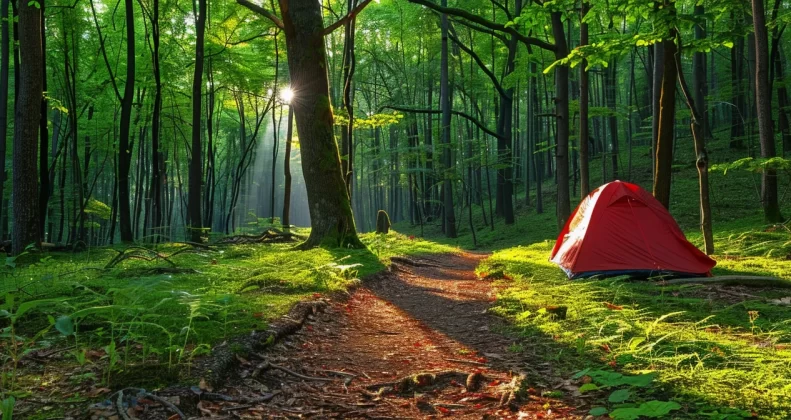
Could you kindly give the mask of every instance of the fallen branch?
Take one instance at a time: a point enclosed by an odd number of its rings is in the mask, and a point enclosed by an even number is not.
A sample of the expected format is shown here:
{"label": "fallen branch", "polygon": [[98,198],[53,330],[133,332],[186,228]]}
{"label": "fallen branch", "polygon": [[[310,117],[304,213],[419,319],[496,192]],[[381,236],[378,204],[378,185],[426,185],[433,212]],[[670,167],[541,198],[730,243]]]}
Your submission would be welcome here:
{"label": "fallen branch", "polygon": [[175,413],[182,419],[186,419],[187,418],[181,410],[177,406],[161,397],[147,392],[145,392],[144,395],[146,397],[155,400]]}
{"label": "fallen branch", "polygon": [[768,287],[791,288],[791,280],[774,277],[758,276],[726,275],[724,276],[689,278],[683,278],[668,280],[661,283],[667,285],[702,284],[713,284],[734,285],[750,287]]}
{"label": "fallen branch", "polygon": [[219,240],[216,244],[219,245],[240,245],[247,244],[270,243],[281,243],[296,242],[304,239],[303,237],[290,232],[284,232],[273,228],[269,228],[260,235],[252,235],[242,234],[224,238]]}
{"label": "fallen branch", "polygon": [[448,268],[448,267],[438,264],[427,262],[423,262],[422,260],[402,257],[391,257],[391,263],[398,264],[407,265],[415,267],[436,268]]}
{"label": "fallen branch", "polygon": [[124,395],[124,390],[119,390],[117,398],[115,402],[116,408],[116,410],[121,418],[124,420],[131,420],[130,416],[128,415],[123,403]]}
{"label": "fallen branch", "polygon": [[335,379],[329,378],[313,377],[300,374],[296,372],[282,366],[271,363],[269,361],[265,361],[258,365],[255,369],[252,376],[256,376],[260,374],[260,372],[269,369],[274,369],[279,370],[287,374],[303,380],[315,381],[330,382]]}
{"label": "fallen branch", "polygon": [[255,332],[226,342],[213,349],[211,361],[204,367],[208,370],[205,374],[207,380],[216,388],[220,388],[230,375],[231,371],[239,364],[237,354],[255,354],[259,353],[269,346],[287,336],[292,334],[301,328],[308,316],[322,311],[327,307],[327,303],[323,301],[310,301],[308,302],[299,302],[291,309],[287,315],[272,323],[268,330]]}

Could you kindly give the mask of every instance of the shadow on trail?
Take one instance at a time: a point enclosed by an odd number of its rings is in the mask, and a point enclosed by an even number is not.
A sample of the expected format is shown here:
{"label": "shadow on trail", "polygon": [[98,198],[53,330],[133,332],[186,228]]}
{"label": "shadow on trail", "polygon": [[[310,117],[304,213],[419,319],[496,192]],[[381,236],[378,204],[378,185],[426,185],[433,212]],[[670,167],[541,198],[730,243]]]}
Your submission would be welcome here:
{"label": "shadow on trail", "polygon": [[[459,359],[478,360],[498,370],[526,374],[526,385],[541,390],[560,390],[566,403],[579,409],[578,414],[584,414],[592,406],[605,405],[610,391],[580,395],[577,388],[581,384],[569,381],[574,373],[589,367],[608,370],[606,355],[596,346],[589,344],[577,347],[558,342],[554,336],[533,326],[517,326],[508,319],[491,313],[498,290],[507,286],[504,282],[493,282],[480,279],[474,275],[475,268],[486,255],[465,253],[458,255],[425,256],[394,264],[389,275],[379,277],[365,284],[376,296],[393,304],[406,315],[419,321],[432,330],[468,348],[471,353],[460,355]],[[708,411],[733,412],[730,408],[716,404],[706,393],[694,393],[666,382],[645,392],[646,400],[657,399],[662,400],[679,399],[683,406],[676,414],[694,417],[702,410]],[[615,293],[628,291],[629,296],[648,305],[658,299],[677,299],[684,302],[684,297],[664,296],[656,285],[648,282],[603,282]],[[523,306],[512,313],[534,311],[540,308]],[[551,305],[557,296],[544,296],[544,305]]]}

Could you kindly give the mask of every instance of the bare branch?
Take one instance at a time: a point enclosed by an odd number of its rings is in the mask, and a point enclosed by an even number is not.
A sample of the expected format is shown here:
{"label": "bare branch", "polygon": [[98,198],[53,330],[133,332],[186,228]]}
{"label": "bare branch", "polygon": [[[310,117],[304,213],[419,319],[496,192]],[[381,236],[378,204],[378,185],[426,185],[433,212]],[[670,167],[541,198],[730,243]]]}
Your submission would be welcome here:
{"label": "bare branch", "polygon": [[[422,109],[392,105],[379,107],[379,110],[386,109],[390,109],[398,111],[420,114],[439,114],[443,111],[432,109]],[[500,139],[504,137],[496,133],[488,128],[475,118],[461,111],[451,110],[451,113],[464,118],[470,121],[486,133],[496,138]]]}
{"label": "bare branch", "polygon": [[449,38],[461,49],[467,53],[478,65],[483,72],[490,78],[495,88],[502,97],[507,97],[509,96],[503,88],[501,84],[497,79],[493,72],[487,67],[476,53],[470,48],[466,46],[453,34],[449,34]]}
{"label": "bare branch", "polygon": [[331,33],[343,25],[354,19],[358,13],[362,11],[366,6],[370,4],[371,0],[365,0],[357,6],[349,13],[329,26],[325,28],[322,32],[323,35],[327,35]]}
{"label": "bare branch", "polygon": [[237,0],[237,3],[247,8],[252,11],[265,17],[269,19],[280,29],[284,29],[284,25],[281,19],[274,14],[268,10],[251,2],[248,0]]}
{"label": "bare branch", "polygon": [[407,0],[412,3],[422,5],[431,9],[448,15],[460,17],[479,25],[493,30],[510,34],[525,45],[528,46],[534,45],[543,49],[554,52],[556,49],[555,45],[537,38],[529,37],[524,35],[519,32],[512,26],[507,27],[502,24],[496,23],[482,17],[459,8],[443,7],[435,4],[429,0]]}

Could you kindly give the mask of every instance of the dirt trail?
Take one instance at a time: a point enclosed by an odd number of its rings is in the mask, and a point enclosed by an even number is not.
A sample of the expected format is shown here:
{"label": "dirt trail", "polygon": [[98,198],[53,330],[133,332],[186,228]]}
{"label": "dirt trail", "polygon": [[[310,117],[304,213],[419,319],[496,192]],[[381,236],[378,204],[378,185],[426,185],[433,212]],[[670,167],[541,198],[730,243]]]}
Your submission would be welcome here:
{"label": "dirt trail", "polygon": [[[264,355],[269,363],[288,368],[296,373],[326,380],[304,380],[278,369],[256,372],[257,360],[250,361],[239,373],[241,377],[229,380],[227,388],[215,392],[237,397],[235,402],[201,401],[201,414],[223,414],[231,418],[435,418],[571,418],[570,409],[558,401],[539,397],[531,388],[519,398],[514,395],[521,373],[535,371],[522,356],[507,349],[514,342],[497,331],[503,320],[487,312],[496,294],[491,282],[476,277],[474,269],[485,254],[458,254],[394,260],[390,271],[382,273],[355,290],[348,299],[330,304],[325,311],[309,318],[304,328],[277,345]],[[244,404],[245,396],[274,394],[273,399],[261,404]]]}

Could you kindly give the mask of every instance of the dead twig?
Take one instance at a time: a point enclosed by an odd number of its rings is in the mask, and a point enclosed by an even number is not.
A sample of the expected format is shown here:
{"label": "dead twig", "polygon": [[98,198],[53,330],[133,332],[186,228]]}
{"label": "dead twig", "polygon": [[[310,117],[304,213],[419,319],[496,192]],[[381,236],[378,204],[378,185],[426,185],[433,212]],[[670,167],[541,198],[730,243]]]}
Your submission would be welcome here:
{"label": "dead twig", "polygon": [[124,397],[124,390],[119,390],[117,398],[115,402],[115,407],[120,417],[124,420],[131,420],[131,418],[126,411],[123,401]]}
{"label": "dead twig", "polygon": [[461,363],[479,366],[488,366],[488,364],[486,363],[461,359],[447,358],[444,360],[452,362]]}
{"label": "dead twig", "polygon": [[262,371],[270,369],[274,369],[279,370],[287,374],[303,380],[316,381],[330,382],[335,379],[329,378],[325,378],[308,376],[300,374],[282,366],[271,363],[269,361],[265,361],[258,365],[253,372],[252,376],[257,376]]}
{"label": "dead twig", "polygon": [[187,418],[181,410],[177,406],[163,398],[153,394],[145,392],[147,393],[142,394],[146,397],[156,401],[169,409],[175,413],[180,416],[181,419],[185,419]]}

